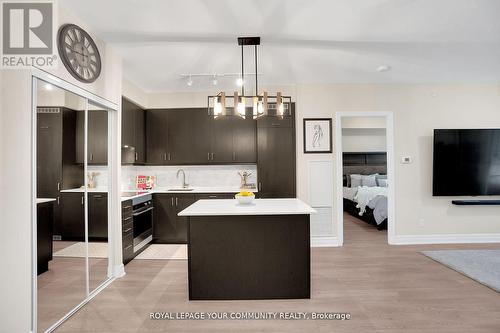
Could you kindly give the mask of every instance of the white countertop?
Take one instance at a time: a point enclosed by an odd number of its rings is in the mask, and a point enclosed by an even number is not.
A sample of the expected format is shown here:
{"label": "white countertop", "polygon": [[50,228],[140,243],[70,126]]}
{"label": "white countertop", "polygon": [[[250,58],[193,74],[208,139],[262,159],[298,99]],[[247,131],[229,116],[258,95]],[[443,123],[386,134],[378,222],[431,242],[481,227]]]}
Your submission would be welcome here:
{"label": "white countertop", "polygon": [[37,198],[36,203],[37,201],[37,204],[47,203],[48,202],[53,202],[57,200],[54,198]]}
{"label": "white countertop", "polygon": [[313,214],[317,212],[314,209],[299,199],[289,198],[291,199],[256,199],[252,205],[241,205],[234,199],[223,199],[199,200],[179,213],[178,216],[205,216],[238,215],[290,215]]}
{"label": "white countertop", "polygon": [[[240,188],[228,187],[189,187],[194,190],[187,191],[183,190],[173,191],[168,189],[175,189],[181,186],[174,186],[170,187],[162,188],[157,188],[150,190],[145,191],[137,190],[124,190],[120,192],[124,192],[128,193],[141,192],[134,196],[126,197],[122,197],[121,201],[125,201],[140,197],[144,195],[158,193],[170,193],[174,194],[183,193],[187,194],[192,193],[236,193],[240,192]],[[97,188],[88,189],[88,192],[93,193],[107,193],[108,189],[103,187]],[[61,190],[60,192],[65,193],[80,193],[86,190],[83,188],[76,188],[72,189]],[[248,191],[257,192],[257,189],[247,189]]]}

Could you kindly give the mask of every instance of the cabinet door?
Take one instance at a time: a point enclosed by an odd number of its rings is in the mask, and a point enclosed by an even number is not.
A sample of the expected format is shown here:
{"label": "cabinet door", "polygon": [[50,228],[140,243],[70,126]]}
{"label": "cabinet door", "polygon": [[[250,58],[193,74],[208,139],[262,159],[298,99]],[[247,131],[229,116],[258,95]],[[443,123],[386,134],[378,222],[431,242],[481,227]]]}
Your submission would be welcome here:
{"label": "cabinet door", "polygon": [[258,167],[259,189],[259,197],[264,198],[288,198],[295,197],[295,150],[294,129],[289,127],[260,127],[258,130]]}
{"label": "cabinet door", "polygon": [[240,163],[256,163],[257,159],[256,138],[256,121],[250,117],[246,118],[234,117],[232,122],[233,134],[233,162]]}
{"label": "cabinet door", "polygon": [[175,196],[168,194],[154,194],[154,216],[153,237],[156,243],[168,243],[177,242],[177,235],[178,233],[176,223],[176,217]]}
{"label": "cabinet door", "polygon": [[88,115],[88,164],[95,164],[108,165],[108,112],[104,110],[89,110]]}
{"label": "cabinet door", "polygon": [[85,237],[84,208],[83,199],[84,193],[61,193],[60,205],[61,211],[61,218],[60,222],[61,224],[59,229],[61,234],[62,240],[71,240],[84,241]]}
{"label": "cabinet door", "polygon": [[145,111],[139,108],[137,108],[134,113],[135,113],[135,148],[136,154],[135,159],[135,163],[140,164],[144,164],[146,161],[146,148],[145,141],[146,143],[145,135],[146,137],[145,128]]}
{"label": "cabinet door", "polygon": [[209,150],[209,117],[205,108],[192,108],[188,109],[177,109],[168,111],[168,163],[171,164],[199,164],[206,163]]}
{"label": "cabinet door", "polygon": [[58,113],[37,113],[37,196],[50,198],[58,195],[62,180],[62,116],[60,112]]}
{"label": "cabinet door", "polygon": [[107,194],[103,193],[89,193],[89,213],[88,226],[89,240],[107,240],[108,236],[108,215]]}
{"label": "cabinet door", "polygon": [[158,109],[156,110],[146,110],[146,158],[148,164],[159,165],[166,164],[167,160],[167,118],[168,112],[165,110]]}
{"label": "cabinet door", "polygon": [[196,200],[195,195],[187,194],[181,195],[176,195],[175,199],[176,213],[176,233],[177,231],[176,237],[177,241],[183,243],[187,243],[188,235],[187,224],[188,226],[188,217],[183,217],[177,216],[178,213],[193,204]]}
{"label": "cabinet door", "polygon": [[211,142],[210,163],[233,163],[233,132],[232,128],[234,119],[232,119],[236,116],[222,116],[211,120]]}
{"label": "cabinet door", "polygon": [[136,144],[135,139],[135,113],[134,106],[131,102],[124,98],[122,98],[122,164],[131,164],[135,163]]}

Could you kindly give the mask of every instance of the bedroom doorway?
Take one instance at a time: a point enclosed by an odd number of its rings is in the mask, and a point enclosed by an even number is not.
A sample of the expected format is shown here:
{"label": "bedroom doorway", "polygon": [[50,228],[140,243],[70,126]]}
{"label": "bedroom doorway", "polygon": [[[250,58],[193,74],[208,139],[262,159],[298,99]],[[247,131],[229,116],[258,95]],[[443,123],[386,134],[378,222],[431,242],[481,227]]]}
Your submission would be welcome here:
{"label": "bedroom doorway", "polygon": [[338,112],[336,116],[336,134],[335,143],[336,165],[335,200],[336,206],[337,236],[341,246],[345,241],[378,240],[391,244],[394,233],[394,169],[393,116],[391,112]]}

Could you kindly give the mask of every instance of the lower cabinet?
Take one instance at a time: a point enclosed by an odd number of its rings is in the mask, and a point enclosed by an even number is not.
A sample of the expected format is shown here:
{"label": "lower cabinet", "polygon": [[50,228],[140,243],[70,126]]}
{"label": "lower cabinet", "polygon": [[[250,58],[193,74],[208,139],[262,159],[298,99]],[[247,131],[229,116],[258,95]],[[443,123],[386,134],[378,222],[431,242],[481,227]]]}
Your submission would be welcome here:
{"label": "lower cabinet", "polygon": [[[84,193],[80,192],[76,193],[68,192],[66,193],[61,193],[60,200],[60,218],[56,220],[58,224],[55,228],[60,235],[62,240],[84,241],[85,237],[84,197]],[[107,193],[89,193],[88,210],[88,233],[89,241],[96,240],[105,241],[108,237],[108,224],[107,197]]]}
{"label": "lower cabinet", "polygon": [[204,194],[197,194],[196,197],[197,200],[206,199],[234,199],[234,195],[236,194],[228,193],[220,193],[208,194],[202,193]]}
{"label": "lower cabinet", "polygon": [[58,221],[60,225],[56,228],[59,232],[62,240],[85,241],[85,228],[84,205],[84,193],[80,192],[74,193],[70,192],[68,193],[61,193],[60,200],[60,220]]}
{"label": "lower cabinet", "polygon": [[126,201],[122,202],[122,248],[123,264],[127,264],[129,262],[134,258],[133,243],[133,220],[132,203],[131,199]]}
{"label": "lower cabinet", "polygon": [[52,258],[53,248],[52,237],[53,225],[54,207],[53,202],[37,204],[37,273],[38,275],[47,271],[48,269],[48,263]]}
{"label": "lower cabinet", "polygon": [[187,218],[177,216],[178,213],[192,204],[196,201],[196,196],[193,194],[168,194],[158,193],[153,196],[154,206],[155,207],[154,214],[153,239],[157,243],[187,243]]}

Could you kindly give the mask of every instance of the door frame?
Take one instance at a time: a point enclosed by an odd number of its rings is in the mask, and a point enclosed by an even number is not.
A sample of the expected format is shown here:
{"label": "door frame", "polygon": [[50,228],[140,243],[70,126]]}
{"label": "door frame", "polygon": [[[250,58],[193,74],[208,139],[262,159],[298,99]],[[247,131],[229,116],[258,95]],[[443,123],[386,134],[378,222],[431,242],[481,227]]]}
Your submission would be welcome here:
{"label": "door frame", "polygon": [[[38,68],[32,67],[31,72],[31,195],[31,253],[31,324],[32,332],[37,332],[37,210],[36,200],[37,196],[37,118],[37,81],[41,80],[49,84],[77,95],[85,99],[86,108],[84,112],[87,116],[89,101],[108,110],[108,237],[108,278],[100,285],[92,291],[89,290],[88,245],[87,247],[86,286],[86,297],[66,314],[45,331],[52,332],[111,283],[116,278],[124,275],[124,267],[122,262],[121,249],[121,226],[121,211],[120,183],[121,173],[121,141],[119,123],[120,117],[118,105],[58,77]],[[86,176],[87,160],[87,119],[85,123],[84,171]],[[88,199],[88,192],[85,188],[84,194],[85,202],[85,214],[87,216]],[[88,220],[85,215],[86,237],[88,230],[87,226]]]}
{"label": "door frame", "polygon": [[339,246],[343,246],[344,237],[343,204],[343,183],[342,128],[342,119],[350,117],[385,117],[386,127],[387,172],[388,185],[388,244],[394,244],[396,220],[395,219],[395,168],[394,145],[394,117],[393,112],[387,111],[348,111],[346,112],[335,112],[335,119],[335,194],[336,218],[337,236]]}

